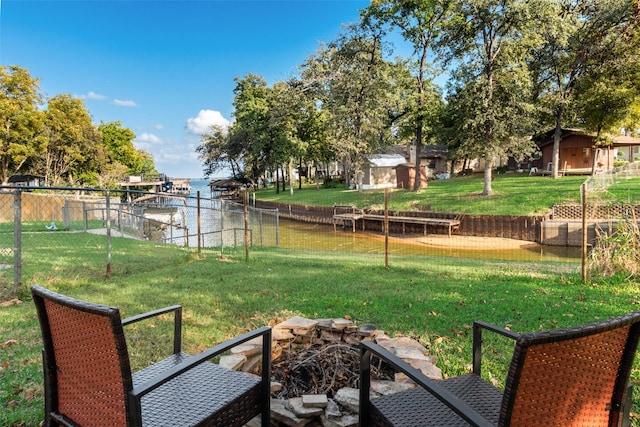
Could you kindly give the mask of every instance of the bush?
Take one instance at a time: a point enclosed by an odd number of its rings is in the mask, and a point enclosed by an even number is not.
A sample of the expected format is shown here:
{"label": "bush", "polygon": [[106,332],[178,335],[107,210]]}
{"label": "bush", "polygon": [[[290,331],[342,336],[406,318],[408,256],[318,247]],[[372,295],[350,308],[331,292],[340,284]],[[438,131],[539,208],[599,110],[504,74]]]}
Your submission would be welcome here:
{"label": "bush", "polygon": [[325,179],[322,185],[323,188],[345,188],[346,184],[344,179],[326,178]]}
{"label": "bush", "polygon": [[596,230],[598,234],[593,248],[589,256],[588,265],[588,270],[591,277],[607,278],[619,275],[623,275],[628,278],[640,278],[640,230],[634,214],[632,218],[628,218],[619,222],[613,231],[609,233]]}

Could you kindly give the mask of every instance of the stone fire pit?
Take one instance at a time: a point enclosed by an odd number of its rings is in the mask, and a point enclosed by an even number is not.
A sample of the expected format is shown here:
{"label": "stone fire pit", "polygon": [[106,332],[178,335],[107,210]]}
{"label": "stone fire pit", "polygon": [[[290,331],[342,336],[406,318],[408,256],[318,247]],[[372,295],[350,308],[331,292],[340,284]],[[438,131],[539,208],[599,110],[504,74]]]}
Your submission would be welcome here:
{"label": "stone fire pit", "polygon": [[[436,357],[428,355],[428,350],[414,339],[402,336],[392,338],[372,325],[357,326],[350,320],[342,318],[316,320],[295,316],[272,326],[272,349],[271,420],[273,426],[344,427],[358,425],[359,391],[359,344],[361,340],[372,340],[406,361],[429,377],[435,379],[442,379],[441,370],[435,366]],[[259,340],[233,348],[231,355],[221,357],[220,364],[228,368],[255,374],[261,358],[261,344]],[[396,374],[382,366],[376,369],[372,366],[371,394],[388,394],[416,386],[403,374]],[[259,426],[259,420],[253,420],[247,427]]]}

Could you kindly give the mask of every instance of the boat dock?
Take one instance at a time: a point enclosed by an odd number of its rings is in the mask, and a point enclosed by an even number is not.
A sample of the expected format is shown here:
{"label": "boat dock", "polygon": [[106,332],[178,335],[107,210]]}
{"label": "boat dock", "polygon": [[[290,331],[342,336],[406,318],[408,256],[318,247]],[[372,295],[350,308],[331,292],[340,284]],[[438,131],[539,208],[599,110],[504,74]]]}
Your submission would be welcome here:
{"label": "boat dock", "polygon": [[384,233],[384,223],[386,218],[389,222],[400,223],[402,226],[402,231],[405,235],[406,228],[406,224],[419,224],[423,225],[423,234],[427,235],[427,226],[432,226],[445,227],[448,232],[448,236],[451,237],[452,233],[460,227],[461,221],[461,217],[451,218],[419,217],[400,216],[390,215],[385,217],[385,215],[365,213],[364,210],[356,208],[352,206],[334,206],[333,223],[335,232],[337,224],[344,226],[350,224],[354,233],[356,230],[356,222],[361,221],[362,231],[366,230],[366,221],[382,222],[382,230]]}
{"label": "boat dock", "polygon": [[161,179],[157,177],[153,179],[146,179],[142,176],[128,176],[125,181],[118,182],[118,186],[128,189],[144,189],[151,188],[151,191],[158,193],[180,194],[189,195],[191,190],[190,179],[180,179],[182,178],[173,179],[165,177]]}

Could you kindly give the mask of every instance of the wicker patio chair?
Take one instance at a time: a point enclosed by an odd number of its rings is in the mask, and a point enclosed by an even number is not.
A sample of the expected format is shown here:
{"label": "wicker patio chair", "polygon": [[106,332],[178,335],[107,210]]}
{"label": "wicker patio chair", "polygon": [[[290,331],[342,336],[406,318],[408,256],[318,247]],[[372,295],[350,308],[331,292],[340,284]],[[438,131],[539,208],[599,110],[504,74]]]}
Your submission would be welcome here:
{"label": "wicker patio chair", "polygon": [[[630,372],[638,343],[640,320],[640,312],[634,312],[617,318],[577,327],[526,334],[519,334],[482,322],[473,323],[473,364],[472,373],[439,381],[431,380],[407,363],[376,344],[369,342],[361,343],[360,425],[365,426],[536,426],[582,426],[587,427],[628,425],[631,399]],[[503,391],[481,378],[481,346],[483,329],[509,337],[515,341],[513,355]],[[372,356],[388,363],[397,371],[403,372],[420,386],[408,390],[379,397],[370,396],[370,367]]]}
{"label": "wicker patio chair", "polygon": [[[45,425],[84,426],[218,426],[241,426],[260,414],[263,427],[270,424],[270,378],[271,328],[264,327],[242,335],[192,356],[181,351],[181,306],[171,306],[122,320],[117,308],[85,302],[55,293],[39,286],[33,286],[31,290],[37,310],[44,342],[43,358],[45,382]],[[173,354],[164,360],[132,374],[123,326],[167,313],[174,313]],[[208,360],[240,344],[258,337],[262,337],[262,377],[254,377],[247,374],[226,369]]]}

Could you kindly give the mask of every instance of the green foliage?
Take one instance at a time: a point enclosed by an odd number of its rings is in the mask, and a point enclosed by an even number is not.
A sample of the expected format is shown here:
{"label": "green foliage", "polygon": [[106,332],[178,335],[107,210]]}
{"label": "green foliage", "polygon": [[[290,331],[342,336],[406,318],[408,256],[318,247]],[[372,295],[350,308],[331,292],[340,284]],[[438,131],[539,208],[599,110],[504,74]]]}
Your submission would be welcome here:
{"label": "green foliage", "polygon": [[46,150],[37,160],[34,167],[36,174],[45,177],[45,185],[63,186],[63,184],[74,185],[79,180],[78,184],[86,186],[85,178],[93,182],[92,174],[98,172],[105,161],[104,147],[101,143],[101,136],[96,127],[92,124],[92,120],[81,99],[74,98],[69,95],[58,95],[48,100],[48,108],[45,112],[45,123],[48,139]]}
{"label": "green foliage", "polygon": [[122,127],[120,120],[115,122],[103,123],[99,124],[99,130],[102,136],[104,146],[111,164],[118,165],[122,165],[126,167],[126,173],[131,174],[141,174],[143,169],[143,165],[148,164],[149,153],[144,154],[136,149],[133,143],[135,136],[134,132],[130,129]]}
{"label": "green foliage", "polygon": [[331,178],[327,178],[323,180],[322,188],[329,189],[345,189],[346,186],[344,180]]}
{"label": "green foliage", "polygon": [[614,229],[608,232],[597,229],[598,233],[594,246],[589,255],[588,270],[592,278],[597,279],[619,276],[628,281],[637,281],[640,277],[640,229],[634,214],[632,217],[613,223]]}
{"label": "green foliage", "polygon": [[495,158],[504,159],[510,156],[522,157],[533,153],[535,148],[530,139],[534,129],[534,110],[531,100],[531,77],[525,64],[526,54],[532,42],[532,35],[536,31],[534,13],[537,5],[518,1],[469,1],[455,3],[445,38],[446,47],[460,64],[453,72],[453,80],[448,112],[450,116],[446,121],[454,128],[448,132],[454,135],[458,155],[465,158],[483,157],[485,164],[485,176],[483,194],[491,195],[493,191],[491,175]]}
{"label": "green foliage", "polygon": [[157,174],[150,154],[136,149],[133,144],[134,135],[132,131],[122,127],[120,122],[106,123],[96,128],[82,100],[67,94],[59,94],[48,99],[47,109],[41,110],[42,97],[39,91],[39,80],[32,77],[28,71],[18,66],[0,66],[0,178],[4,184],[15,173],[30,173],[44,178],[46,185],[106,186],[115,182],[125,174]]}
{"label": "green foliage", "polygon": [[35,157],[41,154],[46,146],[46,138],[43,132],[43,114],[38,108],[41,102],[41,95],[39,91],[39,81],[31,76],[28,70],[17,66],[0,66],[0,178],[2,183],[6,184],[11,175],[19,171]]}
{"label": "green foliage", "polygon": [[628,64],[636,64],[638,52],[638,39],[637,14],[633,2],[625,0],[597,0],[584,3],[584,7],[576,7],[560,2],[546,2],[546,8],[552,12],[540,24],[537,30],[543,41],[539,48],[535,49],[529,59],[529,66],[534,72],[535,100],[540,105],[545,105],[543,123],[553,123],[557,134],[554,146],[553,177],[559,177],[559,140],[560,130],[569,124],[576,123],[598,131],[610,128],[614,122],[621,120],[625,123],[625,110],[630,110],[624,104],[635,100],[624,82],[631,73],[627,72]]}

